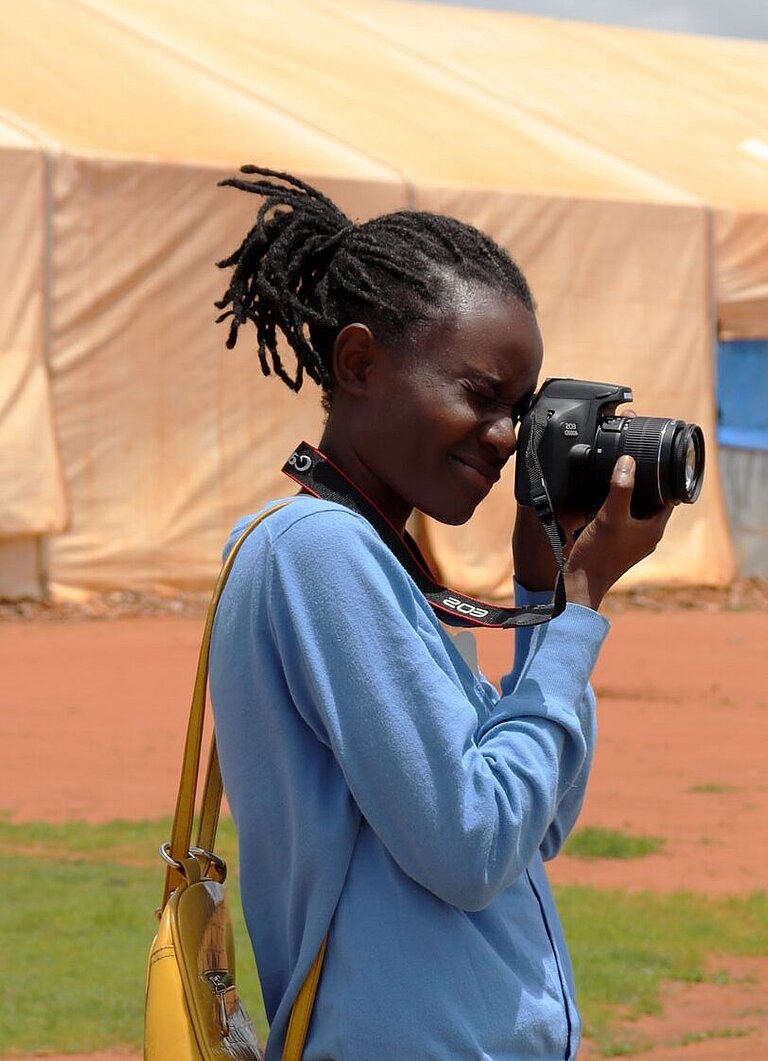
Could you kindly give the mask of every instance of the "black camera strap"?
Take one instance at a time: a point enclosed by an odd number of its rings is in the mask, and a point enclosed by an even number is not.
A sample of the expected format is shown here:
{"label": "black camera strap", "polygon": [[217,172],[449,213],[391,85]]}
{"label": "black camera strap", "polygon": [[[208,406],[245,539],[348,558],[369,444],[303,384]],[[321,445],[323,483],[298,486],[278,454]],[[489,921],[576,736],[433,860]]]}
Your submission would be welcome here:
{"label": "black camera strap", "polygon": [[552,603],[509,608],[477,600],[462,593],[442,586],[436,581],[412,536],[407,533],[401,535],[383,514],[336,465],[317,449],[303,441],[295,450],[281,470],[312,496],[338,503],[361,515],[368,520],[411,577],[442,621],[452,626],[503,627],[531,626],[547,622],[562,612],[566,602],[563,575],[563,538],[553,513],[537,456],[538,445],[544,429],[544,423],[537,430],[532,430],[526,452],[526,466],[531,474],[531,493],[536,511],[545,529],[559,567]]}

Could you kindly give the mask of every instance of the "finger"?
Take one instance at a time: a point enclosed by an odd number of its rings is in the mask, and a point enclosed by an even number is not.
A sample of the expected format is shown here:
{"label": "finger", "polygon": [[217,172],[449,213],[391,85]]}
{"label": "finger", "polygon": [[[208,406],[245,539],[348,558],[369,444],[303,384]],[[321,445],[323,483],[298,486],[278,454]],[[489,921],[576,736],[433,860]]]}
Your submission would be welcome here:
{"label": "finger", "polygon": [[630,508],[635,476],[635,460],[630,456],[625,454],[616,461],[611,477],[608,497],[604,505],[605,511],[619,519],[628,519],[630,515]]}
{"label": "finger", "polygon": [[584,513],[569,513],[565,514],[557,513],[556,518],[566,538],[574,541],[578,534],[589,521],[589,516]]}

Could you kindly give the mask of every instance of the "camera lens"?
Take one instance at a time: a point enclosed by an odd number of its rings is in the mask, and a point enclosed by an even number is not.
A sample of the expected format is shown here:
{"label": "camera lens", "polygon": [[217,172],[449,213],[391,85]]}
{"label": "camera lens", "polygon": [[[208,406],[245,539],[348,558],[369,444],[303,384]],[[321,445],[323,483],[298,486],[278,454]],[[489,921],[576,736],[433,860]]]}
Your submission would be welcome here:
{"label": "camera lens", "polygon": [[700,428],[695,425],[683,425],[676,442],[676,450],[674,458],[678,476],[677,486],[674,495],[674,499],[687,503],[692,503],[699,495],[702,483],[704,466],[704,444],[703,435]]}
{"label": "camera lens", "polygon": [[684,488],[687,494],[690,494],[696,478],[697,458],[697,452],[692,439],[688,443],[685,459],[684,482]]}
{"label": "camera lens", "polygon": [[632,455],[636,462],[635,485],[632,502],[632,510],[635,515],[645,515],[658,509],[668,502],[694,503],[702,487],[705,459],[704,436],[699,426],[678,420],[637,416],[606,418],[598,427],[596,439],[597,465],[609,476],[615,462],[622,454]]}

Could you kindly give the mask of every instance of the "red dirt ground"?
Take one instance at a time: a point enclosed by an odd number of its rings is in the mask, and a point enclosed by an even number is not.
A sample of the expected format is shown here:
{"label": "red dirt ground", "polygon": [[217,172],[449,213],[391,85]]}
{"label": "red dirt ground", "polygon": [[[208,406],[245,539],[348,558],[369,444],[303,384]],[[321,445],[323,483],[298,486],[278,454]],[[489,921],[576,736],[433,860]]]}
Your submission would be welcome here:
{"label": "red dirt ground", "polygon": [[[613,627],[593,678],[600,702],[600,740],[588,797],[580,822],[666,838],[662,853],[627,862],[558,859],[550,868],[553,881],[660,890],[691,889],[714,895],[748,892],[768,887],[768,847],[764,841],[768,798],[768,612],[626,610],[611,616]],[[15,820],[80,818],[90,820],[160,816],[172,812],[184,729],[202,619],[157,617],[95,622],[0,622],[0,748],[0,810]],[[768,958],[737,967],[729,985],[671,985],[665,995],[665,1015],[640,1028],[658,1048],[636,1056],[637,1061],[753,1061],[768,1056]],[[491,677],[498,677],[510,652],[510,635],[490,632],[479,637],[480,662]],[[117,1061],[115,1053],[91,1056],[90,1061]]]}

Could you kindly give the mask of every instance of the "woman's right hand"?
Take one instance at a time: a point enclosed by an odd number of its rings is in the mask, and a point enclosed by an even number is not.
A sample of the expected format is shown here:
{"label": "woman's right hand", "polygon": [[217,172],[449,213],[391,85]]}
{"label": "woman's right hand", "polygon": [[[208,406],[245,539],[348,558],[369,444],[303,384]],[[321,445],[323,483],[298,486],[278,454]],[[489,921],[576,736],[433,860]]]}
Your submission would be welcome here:
{"label": "woman's right hand", "polygon": [[653,552],[661,539],[674,506],[670,504],[648,518],[636,519],[629,513],[635,475],[635,463],[632,457],[626,455],[619,458],[613,470],[607,499],[592,521],[584,528],[572,549],[565,570],[565,583],[567,599],[571,603],[581,604],[597,610],[606,592],[624,573]]}

